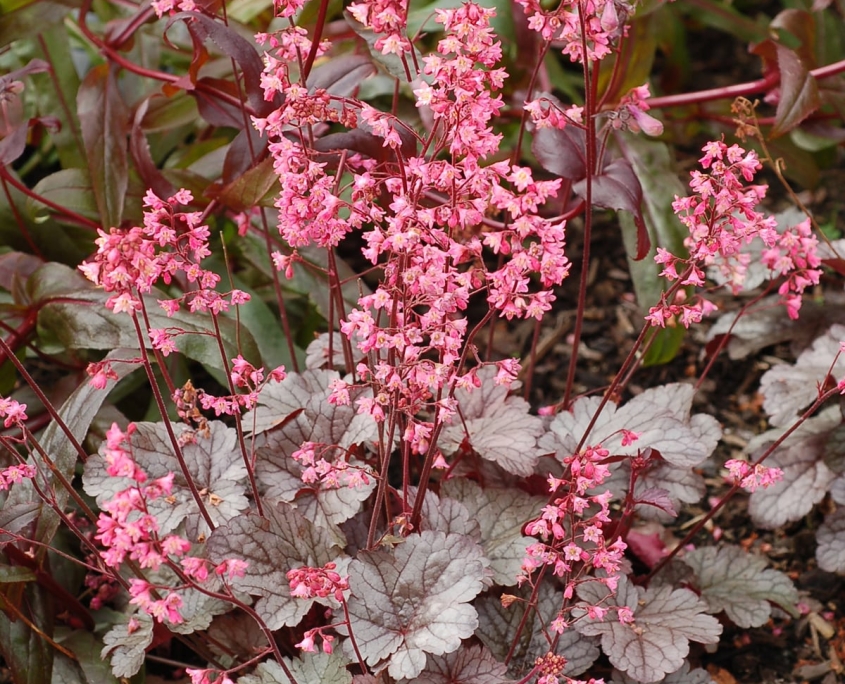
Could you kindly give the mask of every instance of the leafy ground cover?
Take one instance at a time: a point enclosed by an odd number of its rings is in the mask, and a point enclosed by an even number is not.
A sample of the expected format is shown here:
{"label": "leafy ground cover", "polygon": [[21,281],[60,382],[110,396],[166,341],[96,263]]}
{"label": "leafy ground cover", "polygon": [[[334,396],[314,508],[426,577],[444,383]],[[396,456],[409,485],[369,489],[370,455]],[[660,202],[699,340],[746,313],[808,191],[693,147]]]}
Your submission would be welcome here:
{"label": "leafy ground cover", "polygon": [[236,0],[0,2],[0,419],[0,647],[5,681],[17,682],[467,683],[614,684],[839,681],[845,658],[845,467],[841,397],[845,392],[845,316],[841,184],[845,8],[838,2],[772,3],[569,1]]}

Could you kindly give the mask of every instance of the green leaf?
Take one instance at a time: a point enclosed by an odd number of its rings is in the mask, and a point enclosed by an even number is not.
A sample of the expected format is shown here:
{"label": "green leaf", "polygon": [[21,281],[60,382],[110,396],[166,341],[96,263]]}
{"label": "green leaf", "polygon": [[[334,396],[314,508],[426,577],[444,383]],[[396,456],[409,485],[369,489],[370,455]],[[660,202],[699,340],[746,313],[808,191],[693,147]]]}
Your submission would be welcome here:
{"label": "green leaf", "polygon": [[34,36],[61,22],[70,11],[81,4],[80,0],[33,0],[23,3],[17,3],[12,0],[3,0],[0,4],[0,15],[3,19],[0,23],[0,49],[15,41]]}
{"label": "green leaf", "polygon": [[[676,195],[683,196],[686,190],[676,176],[670,160],[668,147],[663,143],[632,135],[619,138],[623,152],[631,164],[643,190],[642,213],[653,247],[644,259],[637,261],[629,257],[628,262],[639,306],[644,312],[658,303],[667,284],[659,275],[661,268],[653,260],[657,247],[661,247],[682,258],[687,254],[683,242],[686,231],[673,212],[671,207]],[[659,330],[644,360],[644,365],[655,365],[668,362],[675,357],[683,341],[685,330],[680,325]],[[636,227],[632,215],[621,213],[619,218],[626,249],[629,255],[634,252],[636,241]]]}
{"label": "green leaf", "polygon": [[[80,168],[67,168],[47,176],[37,183],[32,191],[45,199],[89,218],[95,219],[99,217],[97,203],[87,171]],[[45,204],[30,197],[27,200],[28,209],[33,219],[38,220],[40,215],[50,211]]]}
{"label": "green leaf", "polygon": [[[104,306],[110,294],[92,286],[73,270],[60,264],[51,263],[44,266],[35,273],[28,284],[33,301],[42,302],[38,317],[38,329],[45,349],[87,349],[108,350],[120,347],[137,349],[138,341],[134,324],[128,314],[115,314]],[[176,336],[175,344],[182,354],[212,369],[224,369],[210,317],[181,310],[171,317],[167,316],[157,303],[160,294],[144,296],[151,328],[172,328],[187,333]],[[218,321],[227,359],[233,358],[239,353],[250,359],[260,359],[259,351],[249,330],[237,326],[233,320],[221,316]]]}
{"label": "green leaf", "polygon": [[77,664],[85,678],[79,684],[117,684],[117,679],[112,673],[108,661],[101,659],[100,652],[102,645],[98,638],[89,632],[77,630],[61,642],[64,647],[72,651],[77,659]]}
{"label": "green leaf", "polygon": [[50,138],[56,149],[63,168],[84,167],[86,163],[79,122],[74,105],[76,101],[80,81],[71,54],[69,33],[64,26],[58,25],[50,28],[43,33],[38,44],[41,49],[43,58],[50,64],[51,72],[32,76],[40,114],[58,117],[61,125],[59,130],[50,131]]}
{"label": "green leaf", "polygon": [[31,570],[27,568],[19,566],[12,566],[0,564],[0,584],[10,583],[33,582],[36,578],[35,573]]}
{"label": "green leaf", "polygon": [[129,112],[119,91],[115,70],[104,64],[93,68],[83,80],[77,95],[77,106],[90,176],[102,225],[106,228],[121,225],[125,197],[128,186],[128,166],[127,137],[129,133]]}

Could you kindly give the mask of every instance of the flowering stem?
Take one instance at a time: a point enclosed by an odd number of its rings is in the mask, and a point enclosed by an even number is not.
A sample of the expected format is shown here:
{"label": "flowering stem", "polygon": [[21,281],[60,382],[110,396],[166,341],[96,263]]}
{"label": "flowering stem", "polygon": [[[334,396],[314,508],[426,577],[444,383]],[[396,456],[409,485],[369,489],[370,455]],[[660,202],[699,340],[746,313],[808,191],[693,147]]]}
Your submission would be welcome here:
{"label": "flowering stem", "polygon": [[67,438],[69,442],[79,456],[81,461],[85,463],[88,457],[87,453],[78,440],[72,431],[64,421],[46,395],[34,379],[26,369],[24,365],[16,356],[13,351],[0,336],[0,351],[4,352],[7,358],[15,367],[20,374],[36,395],[42,404]]}
{"label": "flowering stem", "polygon": [[[279,278],[278,273],[271,260],[270,269],[272,275],[273,285],[283,330],[291,359],[292,368],[295,372],[299,373],[299,366],[295,348],[292,337],[290,325]],[[270,234],[269,223],[264,209],[262,206],[260,213],[262,228],[261,232],[264,238],[266,248],[268,257],[273,252]]]}
{"label": "flowering stem", "polygon": [[[586,170],[584,227],[582,249],[582,258],[578,298],[571,353],[563,402],[563,407],[568,410],[573,389],[578,358],[578,351],[582,332],[588,286],[592,224],[592,182],[596,167],[596,135],[594,113],[596,86],[595,78],[599,74],[596,67],[591,74],[589,59],[584,58],[583,63],[585,90],[584,116],[586,124]],[[583,45],[583,54],[587,55],[585,20],[582,12],[579,14]]]}
{"label": "flowering stem", "polygon": [[329,0],[320,0],[316,22],[312,38],[310,49],[305,62],[302,68],[300,79],[301,84],[305,86],[316,56],[322,38],[322,34],[325,24],[329,2]]}
{"label": "flowering stem", "polygon": [[[655,575],[680,552],[715,515],[741,487],[740,481],[736,481],[727,492],[689,531],[686,535],[675,547],[672,551],[660,560],[657,564],[645,577],[642,581],[646,582]],[[808,420],[823,403],[841,391],[835,387],[826,392],[822,393],[814,402],[778,439],[773,442],[753,464],[753,466],[759,465],[765,460],[793,434],[802,424]]]}
{"label": "flowering stem", "polygon": [[[240,411],[236,410],[234,417],[239,446],[242,456],[259,516],[264,517],[263,507],[252,464],[252,460],[249,455],[245,441]],[[231,376],[229,364],[223,344],[217,314],[211,311],[211,316],[215,332],[215,338],[217,342],[230,394],[234,397],[237,393]]]}
{"label": "flowering stem", "polygon": [[188,468],[178,439],[175,433],[146,349],[144,338],[138,318],[133,310],[131,316],[136,329],[143,365],[148,378],[149,384],[179,464],[193,498],[197,504],[201,514],[209,528],[213,531],[216,527],[205,505]]}

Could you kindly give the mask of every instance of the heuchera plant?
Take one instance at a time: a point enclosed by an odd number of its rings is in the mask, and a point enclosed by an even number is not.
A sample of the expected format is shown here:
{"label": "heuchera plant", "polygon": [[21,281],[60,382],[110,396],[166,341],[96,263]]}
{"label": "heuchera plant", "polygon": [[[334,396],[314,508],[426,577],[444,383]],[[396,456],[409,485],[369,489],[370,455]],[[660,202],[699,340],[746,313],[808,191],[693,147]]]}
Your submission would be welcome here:
{"label": "heuchera plant", "polygon": [[[723,436],[717,419],[694,410],[694,398],[713,362],[695,382],[655,386],[624,400],[632,374],[673,329],[693,327],[718,310],[717,288],[736,296],[763,285],[712,341],[716,354],[742,335],[742,322],[798,320],[807,290],[819,285],[825,258],[808,215],[786,226],[760,207],[767,188],[756,179],[768,154],[750,103],[735,105],[742,134],[758,137],[762,153],[723,138],[708,141],[685,194],[670,203],[682,241],[661,241],[630,151],[664,129],[654,110],[674,103],[624,78],[621,53],[636,7],[614,0],[545,3],[519,0],[524,30],[540,53],[516,110],[503,97],[507,78],[494,7],[446,2],[409,32],[414,8],[399,0],[364,0],[348,5],[342,28],[327,22],[329,2],[320,1],[312,34],[294,21],[310,7],[299,0],[275,1],[275,27],[249,43],[207,4],[161,0],[144,9],[139,22],[165,17],[166,31],[186,30],[196,50],[186,76],[161,73],[168,94],[188,89],[212,125],[239,127],[211,204],[157,171],[142,133],[131,132],[132,153],[145,184],[137,226],[121,222],[124,188],[97,192],[96,250],[74,272],[58,264],[31,265],[31,281],[14,295],[38,307],[41,324],[71,319],[75,348],[109,351],[87,365],[88,381],[56,408],[6,338],[0,345],[50,419],[40,435],[19,396],[0,399],[2,457],[0,539],[8,582],[42,581],[48,563],[72,562],[85,571],[86,602],[59,586],[71,629],[58,644],[24,619],[0,637],[13,672],[25,667],[6,646],[18,632],[44,635],[90,682],[134,677],[155,647],[177,639],[188,655],[180,662],[192,684],[364,684],[377,682],[568,683],[709,682],[695,644],[716,648],[726,621],[742,629],[764,626],[774,613],[797,615],[798,594],[788,577],[739,547],[690,545],[696,533],[737,490],[750,491],[750,516],[764,528],[800,519],[827,495],[845,507],[841,412],[821,404],[845,391],[844,328],[835,325],[790,364],[768,370],[760,385],[772,429],[751,441],[746,457],[719,463],[730,490],[675,549],[667,549],[637,529],[642,521],[665,524],[706,493],[702,472]],[[590,260],[590,240],[596,208],[626,212],[632,219],[632,258],[655,267],[638,336],[610,386],[594,396],[575,396]],[[496,357],[492,340],[500,326],[527,320],[539,332],[572,268],[565,239],[574,224],[583,231],[579,292],[564,397],[535,413],[518,391],[532,379],[537,339],[526,359]],[[217,206],[235,206],[239,238],[260,254],[276,297],[288,348],[273,355],[239,321],[258,321],[255,296],[215,254],[211,220]],[[318,289],[327,326],[302,354],[282,293],[305,282]],[[565,104],[549,91],[544,55],[554,49],[583,73],[584,101]],[[819,530],[818,565],[845,572],[845,514],[836,507]],[[94,87],[112,111],[121,111],[115,74],[101,72],[80,93],[80,117],[90,158]],[[154,420],[127,421],[106,399],[132,382],[150,388]],[[229,56],[243,78],[244,96],[199,72],[209,57],[206,41]],[[794,82],[784,80],[776,125],[790,129],[819,107],[820,100],[795,101]],[[133,69],[119,50],[130,28],[105,44],[86,25],[87,4],[80,14],[80,29],[113,63]],[[0,153],[12,160],[29,128],[11,113]],[[772,70],[792,56],[773,44],[760,50]],[[0,89],[4,109],[24,88],[8,76]],[[270,190],[276,212],[271,231],[260,199]],[[75,540],[77,552],[53,543],[58,528]],[[336,53],[337,43],[355,38],[359,52]],[[204,374],[190,378],[184,358],[203,364]],[[17,79],[46,69],[34,61]],[[105,633],[95,641],[93,614]],[[66,313],[85,304],[85,319]],[[536,165],[521,163],[529,146]],[[518,122],[503,128],[506,109]],[[417,106],[406,112],[400,92]]]}

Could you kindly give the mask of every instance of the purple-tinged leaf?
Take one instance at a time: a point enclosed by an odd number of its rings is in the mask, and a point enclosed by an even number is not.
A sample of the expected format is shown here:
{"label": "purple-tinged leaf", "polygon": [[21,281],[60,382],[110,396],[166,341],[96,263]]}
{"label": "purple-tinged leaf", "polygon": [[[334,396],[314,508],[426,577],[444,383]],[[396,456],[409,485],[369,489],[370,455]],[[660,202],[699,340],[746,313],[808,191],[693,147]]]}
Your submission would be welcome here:
{"label": "purple-tinged leaf", "polygon": [[297,625],[315,602],[336,607],[334,599],[305,599],[292,597],[286,573],[292,569],[304,566],[322,566],[330,562],[337,562],[340,574],[346,574],[346,560],[340,557],[342,551],[328,531],[311,523],[292,507],[286,504],[265,507],[265,518],[252,513],[239,515],[214,531],[208,539],[206,551],[213,564],[232,558],[248,561],[245,577],[232,579],[234,589],[260,597],[253,608],[271,630]]}
{"label": "purple-tinged leaf", "polygon": [[738,322],[734,323],[736,319],[736,313],[728,313],[720,317],[708,332],[707,340],[711,341],[718,336],[727,334],[730,329],[731,338],[727,347],[729,358],[733,360],[743,359],[767,346],[784,342],[791,341],[796,354],[808,347],[834,323],[845,323],[845,309],[842,305],[845,300],[839,293],[829,293],[822,304],[809,300],[802,305],[800,320],[793,320],[784,315],[782,307],[778,305],[778,295],[761,300],[758,308],[742,315]]}
{"label": "purple-tinged leaf", "polygon": [[[177,624],[169,624],[168,628],[171,632],[185,635],[208,629],[214,617],[231,611],[233,607],[231,603],[208,595],[197,589],[187,588],[178,592],[183,603],[179,611],[184,620]],[[223,589],[221,580],[217,576],[208,579],[203,586],[203,590],[219,592]],[[179,579],[174,576],[165,583],[169,586],[175,586],[179,584]]]}
{"label": "purple-tinged leaf", "polygon": [[208,630],[208,645],[217,655],[240,656],[242,660],[246,660],[254,656],[254,654],[267,646],[267,637],[253,617],[241,611],[215,616]]}
{"label": "purple-tinged leaf", "polygon": [[243,129],[245,122],[242,110],[237,106],[214,95],[214,91],[219,91],[237,99],[239,95],[236,85],[229,81],[210,77],[203,77],[196,83],[205,87],[188,90],[188,94],[195,98],[199,115],[212,126],[233,128],[237,130]]}
{"label": "purple-tinged leaf", "polygon": [[360,85],[363,80],[376,73],[376,69],[370,59],[364,55],[345,54],[334,58],[315,67],[310,74],[308,81],[309,90],[314,89],[323,89],[330,93],[339,97],[350,97]]}
{"label": "purple-tinged leaf", "polygon": [[[479,615],[479,624],[476,635],[499,661],[504,661],[522,623],[530,590],[525,587],[508,592],[525,600],[512,602],[508,607],[502,605],[500,592],[488,593],[478,599],[475,604]],[[514,677],[522,676],[533,667],[535,659],[548,654],[551,635],[543,631],[555,618],[564,602],[562,593],[544,582],[539,589],[537,601],[536,614],[529,617],[527,623],[522,630],[510,661],[509,674]],[[559,638],[555,652],[565,657],[567,661],[562,674],[574,678],[589,669],[600,654],[597,639],[581,635],[574,629],[567,629]]]}
{"label": "purple-tinged leaf", "polygon": [[77,108],[89,171],[89,175],[96,199],[102,225],[105,230],[120,226],[128,183],[128,152],[127,137],[129,133],[130,113],[120,94],[115,71],[106,64],[94,67],[84,78],[77,94]]}
{"label": "purple-tinged leaf", "polygon": [[[284,658],[285,664],[298,684],[352,684],[353,678],[347,669],[348,662],[340,653],[335,652],[331,654],[321,653],[303,653],[301,658]],[[269,660],[259,664],[252,674],[241,676],[238,680],[239,684],[290,684],[290,679],[277,661]]]}
{"label": "purple-tinged leaf", "polygon": [[546,502],[545,498],[531,496],[516,488],[505,489],[483,488],[470,480],[455,478],[443,483],[440,493],[444,503],[453,500],[459,501],[469,511],[470,519],[480,526],[480,543],[491,564],[494,582],[498,585],[507,587],[515,584],[528,545],[536,541],[522,534],[522,527],[525,522],[537,516]]}
{"label": "purple-tinged leaf", "polygon": [[[809,513],[813,506],[822,500],[836,476],[823,462],[823,451],[829,435],[842,421],[838,407],[829,407],[797,428],[764,463],[768,467],[780,467],[783,472],[783,479],[768,488],[756,490],[750,497],[749,512],[755,524],[766,529],[773,529],[797,520]],[[753,458],[759,455],[765,447],[773,442],[783,433],[783,429],[775,429],[755,437],[747,447]]]}
{"label": "purple-tinged leaf", "polygon": [[674,502],[666,489],[655,487],[646,488],[636,492],[634,498],[636,504],[647,507],[653,507],[666,513],[673,517],[677,517],[677,513]]}
{"label": "purple-tinged leaf", "polygon": [[[668,675],[664,678],[660,680],[660,684],[716,684],[706,670],[699,668],[691,669],[689,662],[685,661],[683,665],[679,670]],[[615,671],[610,684],[643,684],[638,680],[633,678],[623,672]]]}
{"label": "purple-tinged leaf", "polygon": [[[677,467],[658,458],[639,477],[635,486],[635,498],[640,498],[644,491],[657,489],[666,493],[672,508],[677,510],[684,504],[698,503],[706,493],[706,488],[703,477],[692,469]],[[642,505],[637,507],[636,511],[639,516],[645,519],[666,522],[672,517],[660,511],[652,505]]]}
{"label": "purple-tinged leaf", "polygon": [[[586,149],[585,131],[575,126],[568,126],[563,129],[549,128],[536,129],[533,134],[532,151],[540,165],[546,170],[556,175],[571,181],[581,181],[587,174]],[[552,100],[559,108],[563,108],[557,99],[546,95],[540,96]]]}
{"label": "purple-tinged leaf", "polygon": [[244,211],[260,205],[264,199],[270,196],[271,191],[278,191],[278,179],[273,170],[273,158],[267,157],[261,161],[245,170],[231,182],[221,187],[213,185],[209,187],[205,194],[209,198],[218,200],[223,205],[236,212]]}
{"label": "purple-tinged leaf", "polygon": [[193,38],[202,42],[209,40],[225,55],[235,60],[242,71],[242,82],[250,105],[258,116],[265,116],[271,111],[279,106],[280,102],[265,102],[261,79],[264,66],[254,44],[243,37],[232,28],[210,17],[198,12],[183,12],[171,17],[170,24],[179,20],[184,21]]}
{"label": "purple-tinged leaf", "polygon": [[823,451],[823,458],[825,463],[831,471],[840,476],[845,470],[845,422],[832,430],[829,435]]}
{"label": "purple-tinged leaf", "polygon": [[797,9],[785,9],[771,21],[771,30],[787,32],[792,40],[801,43],[796,50],[779,41],[775,46],[778,69],[780,73],[780,96],[771,133],[771,137],[777,137],[791,130],[821,106],[816,79],[809,73],[815,66],[815,19],[810,12]]}
{"label": "purple-tinged leaf", "polygon": [[505,665],[496,661],[489,651],[481,645],[472,645],[442,656],[431,656],[427,658],[426,667],[419,676],[412,680],[402,680],[401,684],[512,684],[514,680],[507,679],[507,669]]}
{"label": "purple-tinged leaf", "polygon": [[[222,524],[250,506],[245,494],[247,472],[237,442],[236,432],[219,421],[210,421],[208,436],[198,432],[194,433],[195,442],[182,445],[182,453],[196,488],[201,491],[206,509],[216,526]],[[137,430],[132,439],[133,454],[150,479],[162,478],[171,472],[175,474],[172,495],[148,503],[150,511],[158,520],[160,534],[165,535],[173,531],[184,522],[193,534],[208,534],[209,530],[190,491],[163,423],[136,423]],[[105,460],[102,454],[103,446],[100,453],[89,458],[85,466],[83,482],[86,493],[95,497],[100,505],[113,498],[116,493],[135,484],[130,478],[114,477],[107,473]]]}
{"label": "purple-tinged leaf", "polygon": [[135,167],[145,186],[151,189],[159,197],[166,198],[175,194],[176,189],[165,177],[158,168],[153,159],[143,123],[152,99],[163,99],[161,95],[155,95],[145,99],[136,107],[131,126],[129,148]]}
{"label": "purple-tinged leaf", "polygon": [[[268,146],[268,137],[260,134],[251,124],[248,128],[240,130],[228,147],[224,161],[221,180],[222,188],[234,183],[242,176],[262,162],[262,157],[270,158],[265,154]],[[270,184],[277,182],[278,177],[272,170],[272,163],[267,170]],[[207,193],[217,193],[220,189],[212,185]]]}
{"label": "purple-tinged leaf", "polygon": [[[370,416],[357,414],[353,407],[329,404],[329,383],[340,377],[335,371],[315,370],[300,374],[290,373],[283,382],[268,385],[261,394],[258,409],[244,417],[245,428],[254,427],[256,432],[268,432],[259,441],[256,477],[267,500],[290,502],[317,525],[331,528],[353,516],[375,486],[375,478],[370,474],[367,483],[357,487],[342,486],[334,489],[316,485],[307,485],[301,480],[303,469],[291,456],[306,441],[328,446],[324,456],[329,461],[344,460],[348,449],[377,440],[377,426]],[[369,470],[366,465],[352,458],[350,466]],[[296,411],[300,412],[289,420],[285,420]]]}
{"label": "purple-tinged leaf", "polygon": [[483,458],[494,462],[512,474],[526,476],[531,475],[542,452],[537,445],[537,438],[543,434],[542,420],[538,417],[530,415],[528,403],[518,396],[508,396],[508,389],[495,383],[496,370],[491,367],[484,367],[477,374],[483,385],[472,392],[460,389],[455,392],[463,421],[456,420],[443,430],[439,445],[445,454],[455,453],[466,438],[475,451]]}
{"label": "purple-tinged leaf", "polygon": [[39,501],[32,501],[24,503],[10,504],[4,501],[4,505],[0,509],[0,543],[11,541],[11,539],[3,539],[9,534],[16,534],[20,532],[38,518],[43,504]]}
{"label": "purple-tinged leaf", "polygon": [[796,606],[798,599],[797,591],[789,577],[779,571],[766,568],[767,562],[765,558],[753,555],[736,546],[727,546],[720,548],[712,547],[698,548],[684,555],[683,561],[693,569],[695,576],[694,587],[708,606],[708,612],[714,614],[724,611],[730,620],[739,627],[749,628],[763,626],[771,616],[771,603],[775,603],[794,617],[798,617]]}
{"label": "purple-tinged leaf", "polygon": [[760,391],[764,399],[763,407],[770,417],[769,421],[773,426],[786,427],[795,420],[800,412],[819,397],[819,386],[824,386],[830,371],[835,381],[845,376],[845,355],[840,355],[836,363],[831,367],[832,362],[839,352],[841,341],[845,340],[845,326],[836,324],[825,334],[816,339],[810,348],[804,351],[793,365],[784,364],[775,366],[764,374],[760,383]]}
{"label": "purple-tinged leaf", "polygon": [[[697,466],[713,452],[722,430],[715,419],[705,414],[690,415],[694,390],[690,384],[670,384],[647,390],[621,406],[608,404],[600,415],[589,435],[586,444],[601,445],[615,455],[635,456],[649,447],[659,452],[662,457],[671,464],[685,468]],[[557,451],[560,456],[567,456],[577,445],[599,406],[600,398],[588,397],[575,402],[572,411],[558,414],[551,423],[549,432],[540,439],[540,446],[547,451]],[[641,434],[633,443],[623,446],[621,429]]]}
{"label": "purple-tinged leaf", "polygon": [[[642,204],[643,196],[642,187],[629,161],[619,157],[606,166],[601,173],[592,178],[591,201],[594,206],[615,210],[624,210],[632,213],[637,230],[636,253],[634,260],[643,260],[651,248],[651,244],[648,230],[642,215]],[[572,186],[573,191],[586,200],[587,180],[580,180]]]}
{"label": "purple-tinged leaf", "polygon": [[10,292],[15,298],[15,304],[24,305],[30,303],[24,300],[23,286],[34,272],[45,263],[41,258],[26,253],[13,251],[0,255],[0,287]]}
{"label": "purple-tinged leaf", "polygon": [[139,624],[130,634],[128,627],[128,622],[116,625],[104,635],[103,640],[104,646],[101,652],[101,658],[110,658],[112,671],[115,676],[121,678],[131,678],[139,671],[144,662],[147,648],[153,640],[153,622],[151,617],[145,614],[136,614],[136,618]]}
{"label": "purple-tinged leaf", "polygon": [[348,567],[351,595],[348,601],[350,624],[362,656],[371,667],[387,665],[389,674],[396,679],[417,677],[425,667],[426,654],[442,655],[459,649],[462,640],[471,636],[478,624],[477,612],[469,603],[481,591],[484,572],[483,556],[480,547],[468,537],[425,531],[417,535],[412,535],[391,551],[362,552]]}
{"label": "purple-tinged leaf", "polygon": [[8,166],[14,163],[22,156],[25,151],[29,126],[22,123],[14,128],[0,140],[0,165]]}
{"label": "purple-tinged leaf", "polygon": [[[675,165],[670,156],[668,144],[639,135],[619,133],[614,136],[625,157],[630,163],[643,189],[642,211],[652,247],[647,257],[638,261],[633,258],[639,250],[639,230],[633,215],[623,212],[617,215],[628,259],[628,265],[640,309],[645,312],[660,301],[663,291],[670,285],[659,275],[663,268],[653,261],[657,246],[683,258],[688,254],[683,244],[684,237],[689,234],[672,210],[674,197],[686,195],[686,188],[678,178]],[[681,326],[660,329],[642,361],[644,365],[658,365],[669,361],[679,352],[686,330]]]}
{"label": "purple-tinged leaf", "polygon": [[[99,216],[96,200],[87,171],[79,168],[69,168],[60,170],[41,179],[32,190],[36,195],[84,216],[96,220]],[[27,197],[27,208],[33,219],[37,221],[48,215],[52,210],[45,204],[31,197]]]}
{"label": "purple-tinged leaf", "polygon": [[[602,637],[602,650],[616,668],[641,682],[655,682],[682,667],[689,650],[689,640],[711,645],[718,642],[722,627],[714,617],[705,614],[707,605],[690,590],[664,586],[646,589],[634,586],[623,575],[619,580],[616,595],[608,598],[608,589],[602,582],[594,581],[581,584],[577,590],[578,597],[588,605],[600,605],[612,608],[601,620],[591,618],[585,613],[575,624],[576,629],[583,634]],[[634,623],[622,624],[618,619],[614,606],[626,606],[634,612]]]}
{"label": "purple-tinged leaf", "polygon": [[816,533],[818,545],[816,551],[816,558],[820,568],[828,572],[841,573],[845,572],[845,508],[839,508],[833,513],[828,515]]}
{"label": "purple-tinged leaf", "polygon": [[[471,515],[467,507],[462,503],[454,498],[447,498],[445,493],[441,492],[442,498],[429,489],[426,492],[421,514],[420,530],[430,530],[448,534],[456,534],[468,536],[477,542],[481,543],[481,527],[478,520]],[[417,487],[411,489],[412,496],[409,505],[415,500],[417,493]]]}
{"label": "purple-tinged leaf", "polygon": [[[328,414],[320,419],[330,393],[329,384],[335,380],[340,379],[340,375],[335,371],[323,370],[310,370],[299,374],[290,372],[282,382],[269,384],[260,395],[257,409],[246,414],[243,421],[246,430],[261,433],[285,422],[288,416],[301,408],[315,420],[320,420],[324,423],[321,430],[326,433],[326,438],[336,438],[335,444],[346,447],[371,439],[377,438],[377,429],[367,427],[375,421],[356,419],[356,410],[351,407],[337,407],[340,412],[336,415]],[[340,427],[346,428],[338,433]]]}

